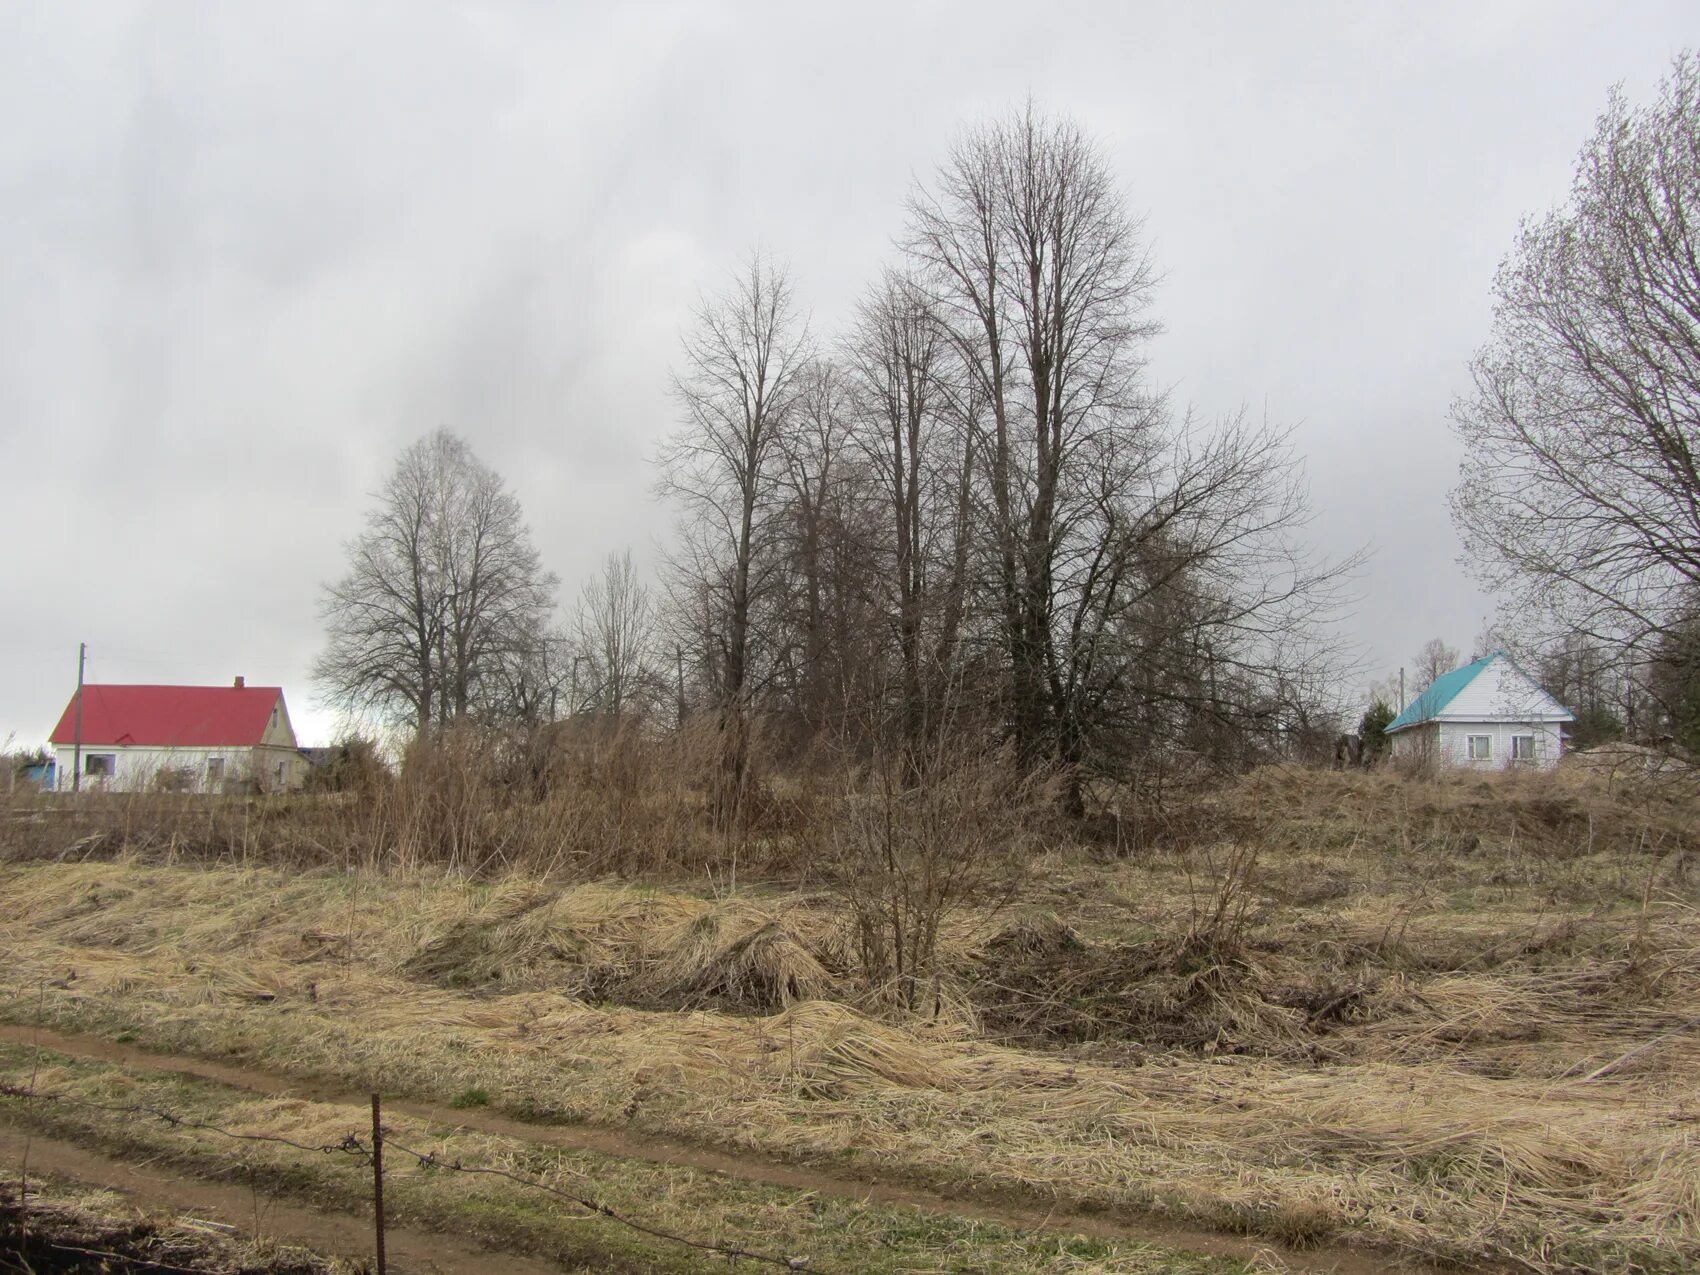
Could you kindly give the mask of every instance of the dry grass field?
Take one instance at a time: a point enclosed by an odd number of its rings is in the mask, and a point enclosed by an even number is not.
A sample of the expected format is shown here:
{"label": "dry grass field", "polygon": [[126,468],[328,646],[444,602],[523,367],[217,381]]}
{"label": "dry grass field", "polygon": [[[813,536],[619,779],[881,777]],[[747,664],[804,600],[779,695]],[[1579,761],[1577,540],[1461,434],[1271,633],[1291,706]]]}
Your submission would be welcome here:
{"label": "dry grass field", "polygon": [[[516,1123],[518,1143],[466,1151],[503,1164],[526,1156],[523,1128],[587,1127],[603,1138],[596,1178],[625,1200],[721,1235],[774,1235],[825,1270],[1164,1270],[1304,1267],[1375,1270],[1397,1261],[1543,1271],[1678,1271],[1700,1265],[1700,801],[1676,785],[1577,774],[1436,779],[1271,768],[1117,826],[1093,845],[1050,844],[1007,906],[968,901],[945,917],[924,992],[900,1012],[864,975],[844,894],[816,882],[776,832],[734,880],[663,856],[622,875],[570,871],[574,858],[468,866],[338,852],[310,811],[244,808],[241,841],[131,811],[102,829],[40,808],[14,812],[0,876],[0,1018],[9,1026],[0,1079],[21,1086],[33,1065],[29,1032],[70,1032],[338,1091],[367,1091]],[[880,1182],[945,1202],[912,1234],[870,1202],[878,1237],[836,1213],[848,1184]],[[656,1186],[669,1147],[748,1164],[756,1197],[727,1202],[703,1184]],[[52,1056],[53,1083],[107,1092],[157,1083],[115,1062]],[[58,1115],[55,1135],[146,1151],[146,1138]],[[243,1119],[287,1127],[332,1117],[277,1100],[244,1110]],[[231,1106],[238,1096],[178,1083],[179,1102]],[[1254,1238],[1245,1247],[1186,1257],[1210,1233]],[[649,1249],[625,1248],[632,1269],[674,1269]],[[266,852],[266,827],[291,848],[287,863]],[[557,1252],[525,1222],[524,1247]],[[416,1216],[452,1225],[426,1200]]]}

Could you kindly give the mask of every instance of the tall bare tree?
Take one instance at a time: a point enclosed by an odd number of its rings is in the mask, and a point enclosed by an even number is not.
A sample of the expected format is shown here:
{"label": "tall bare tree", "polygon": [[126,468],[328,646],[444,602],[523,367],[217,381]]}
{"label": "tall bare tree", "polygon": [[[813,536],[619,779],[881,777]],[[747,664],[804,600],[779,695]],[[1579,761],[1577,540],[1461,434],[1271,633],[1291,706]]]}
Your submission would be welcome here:
{"label": "tall bare tree", "polygon": [[628,551],[608,555],[598,573],[583,588],[574,618],[572,658],[580,662],[583,674],[576,679],[579,702],[573,705],[575,712],[584,706],[600,714],[617,717],[639,708],[653,686],[654,618],[649,588],[639,579]]}
{"label": "tall bare tree", "polygon": [[1110,453],[1144,454],[1155,407],[1139,393],[1140,346],[1158,327],[1144,318],[1156,277],[1105,160],[1073,124],[1042,117],[1030,107],[967,133],[941,168],[933,188],[912,196],[906,247],[931,286],[965,365],[987,404],[988,432],[982,450],[1009,675],[1009,712],[1019,755],[1030,764],[1050,749],[1059,694],[1054,678],[1059,558],[1084,500],[1090,508],[1092,484],[1076,472]]}
{"label": "tall bare tree", "polygon": [[347,546],[350,570],[325,588],[320,610],[327,625],[327,646],[315,664],[314,677],[324,698],[338,707],[412,721],[420,730],[495,704],[503,692],[505,667],[532,655],[541,645],[557,579],[542,568],[518,501],[499,477],[454,434],[440,429],[405,450],[377,497],[364,531]]}
{"label": "tall bare tree", "polygon": [[780,521],[780,548],[789,561],[788,600],[776,622],[788,633],[781,638],[791,710],[808,730],[842,732],[848,716],[857,713],[877,679],[872,674],[881,616],[872,609],[876,589],[869,518],[869,480],[866,463],[854,447],[851,378],[832,360],[816,358],[800,374],[791,423],[784,434],[784,514]]}
{"label": "tall bare tree", "polygon": [[1612,647],[1631,666],[1643,661],[1686,624],[1700,590],[1700,96],[1700,62],[1684,53],[1649,105],[1634,107],[1616,90],[1580,155],[1568,203],[1525,224],[1496,277],[1493,332],[1472,363],[1473,389],[1454,405],[1453,418],[1469,453],[1451,505],[1475,571],[1490,587],[1505,590],[1511,629],[1582,635]]}
{"label": "tall bare tree", "polygon": [[683,365],[674,378],[674,392],[684,412],[684,424],[661,452],[661,490],[679,503],[683,515],[682,544],[676,564],[680,587],[690,592],[701,613],[724,740],[723,771],[714,806],[724,821],[739,816],[746,782],[750,698],[760,674],[753,661],[752,620],[780,580],[777,523],[784,489],[780,479],[783,433],[790,419],[801,373],[809,358],[806,325],[796,311],[786,271],[756,254],[726,292],[697,306],[693,330],[685,337]]}
{"label": "tall bare tree", "polygon": [[973,490],[988,614],[996,616],[1004,668],[1006,720],[1024,765],[1052,758],[1076,776],[1067,804],[1080,807],[1079,772],[1128,753],[1134,738],[1195,746],[1255,730],[1271,737],[1317,716],[1303,699],[1322,683],[1328,641],[1318,620],[1340,601],[1339,583],[1357,562],[1315,560],[1296,534],[1309,516],[1301,472],[1285,431],[1237,416],[1210,426],[1171,417],[1164,399],[1143,384],[1144,347],[1159,328],[1149,313],[1157,275],[1105,157],[1075,126],[1029,108],[966,133],[928,188],[911,197],[905,247],[946,331],[965,386],[977,400]]}
{"label": "tall bare tree", "polygon": [[909,276],[889,270],[861,304],[844,352],[856,386],[857,441],[876,483],[879,533],[873,551],[878,559],[881,600],[895,630],[897,735],[911,758],[917,758],[937,710],[941,687],[953,662],[966,580],[973,436],[959,409],[951,338],[928,294]]}

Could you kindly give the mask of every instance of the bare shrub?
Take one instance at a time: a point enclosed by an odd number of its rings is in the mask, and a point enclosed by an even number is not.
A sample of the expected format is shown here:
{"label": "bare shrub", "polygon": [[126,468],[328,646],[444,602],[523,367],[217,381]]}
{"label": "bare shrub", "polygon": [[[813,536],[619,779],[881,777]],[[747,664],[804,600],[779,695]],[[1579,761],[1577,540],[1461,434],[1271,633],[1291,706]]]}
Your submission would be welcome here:
{"label": "bare shrub", "polygon": [[1181,946],[1186,954],[1207,955],[1222,963],[1237,960],[1243,952],[1245,937],[1257,900],[1255,890],[1261,842],[1253,835],[1197,849],[1182,858],[1189,903],[1189,924]]}
{"label": "bare shrub", "polygon": [[1031,862],[1046,840],[1056,799],[1017,769],[1010,748],[991,750],[959,742],[932,747],[916,768],[913,754],[881,756],[844,795],[825,844],[827,877],[851,914],[856,954],[871,994],[913,1012],[931,999],[934,1015],[940,1004],[938,951],[941,931],[954,912],[972,903],[983,916],[994,914],[1020,893]]}

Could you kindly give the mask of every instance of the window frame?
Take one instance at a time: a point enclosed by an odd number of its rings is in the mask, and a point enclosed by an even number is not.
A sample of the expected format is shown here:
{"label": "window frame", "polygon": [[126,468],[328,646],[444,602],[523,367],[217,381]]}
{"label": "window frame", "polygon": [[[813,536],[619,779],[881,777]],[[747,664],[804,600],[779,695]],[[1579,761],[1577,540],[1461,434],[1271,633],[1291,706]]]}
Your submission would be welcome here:
{"label": "window frame", "polygon": [[[1494,760],[1492,747],[1493,737],[1492,733],[1466,733],[1466,759],[1472,762],[1490,761]],[[1483,741],[1484,749],[1478,753],[1476,747],[1477,741]]]}
{"label": "window frame", "polygon": [[[1536,734],[1532,732],[1522,732],[1511,735],[1511,761],[1516,762],[1533,762],[1537,759],[1536,744]],[[1525,750],[1520,752],[1520,747]]]}
{"label": "window frame", "polygon": [[83,757],[83,778],[110,778],[116,775],[117,754],[104,752],[84,752]]}

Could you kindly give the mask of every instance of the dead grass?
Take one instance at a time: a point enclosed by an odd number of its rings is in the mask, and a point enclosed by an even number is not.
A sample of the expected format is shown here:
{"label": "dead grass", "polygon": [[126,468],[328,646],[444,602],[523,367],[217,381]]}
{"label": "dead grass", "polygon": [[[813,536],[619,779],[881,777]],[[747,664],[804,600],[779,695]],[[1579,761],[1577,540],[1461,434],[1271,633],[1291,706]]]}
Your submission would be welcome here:
{"label": "dead grass", "polygon": [[378,1080],[445,1101],[475,1089],[509,1112],[636,1127],[753,1152],[1116,1208],[1143,1207],[1293,1240],[1337,1235],[1469,1263],[1501,1257],[1537,1269],[1675,1270],[1700,1260],[1700,847],[1700,812],[1675,790],[1572,775],[1436,780],[1274,770],[1194,801],[1183,836],[1122,858],[1054,851],[1035,860],[1024,906],[999,917],[966,906],[941,931],[942,994],[899,1022],[874,1013],[851,918],[833,895],[763,886],[690,892],[607,880],[576,884],[510,875],[185,869],[147,855],[0,868],[9,908],[0,929],[13,1022],[44,996],[49,1021],[362,1085]]}
{"label": "dead grass", "polygon": [[[890,1273],[940,1270],[1025,1272],[1032,1275],[1231,1275],[1244,1265],[1126,1239],[1086,1239],[1063,1228],[1029,1230],[892,1203],[745,1182],[684,1167],[529,1141],[521,1137],[432,1122],[393,1110],[387,1113],[386,1204],[392,1223],[429,1227],[570,1264],[572,1270],[680,1272],[727,1268],[726,1260],[635,1231],[499,1177],[454,1172],[450,1165],[512,1173],[606,1205],[618,1214],[700,1240],[808,1258],[807,1270]],[[13,1098],[0,1101],[8,1121],[143,1160],[252,1187],[258,1214],[272,1194],[347,1205],[365,1198],[369,1169],[352,1157],[307,1153],[272,1142],[233,1142],[211,1131],[137,1114],[115,1114]],[[261,1096],[213,1083],[167,1077],[49,1054],[35,1077],[38,1090],[100,1104],[153,1107],[239,1134],[288,1139],[304,1147],[337,1146],[347,1136],[364,1137],[366,1113],[361,1105]],[[32,1073],[28,1050],[0,1047],[0,1075],[13,1082]],[[434,1159],[432,1166],[406,1155],[402,1146]],[[502,1261],[499,1251],[489,1257],[489,1270]]]}
{"label": "dead grass", "polygon": [[[445,1100],[476,1087],[508,1111],[640,1128],[782,1157],[846,1161],[938,1181],[971,1181],[1112,1208],[1149,1205],[1209,1223],[1289,1237],[1343,1235],[1467,1262],[1505,1255],[1547,1271],[1599,1264],[1669,1270],[1700,1258],[1700,1150],[1693,1141],[1700,1034],[1674,1030],[1700,1007],[1695,913],[1673,902],[1565,925],[1515,912],[1399,917],[1355,889],[1319,917],[1264,917],[1233,964],[1185,952],[1184,878],[1124,865],[1100,872],[1086,936],[1034,917],[950,938],[961,959],[988,952],[987,970],[1028,958],[1101,952],[1114,893],[1143,884],[1142,906],[1175,922],[1141,947],[1153,963],[1124,971],[1129,993],[1160,985],[1195,1008],[1130,1023],[1216,1020],[1220,1036],[1176,1055],[1147,1040],[1132,1061],[1006,1048],[979,1039],[961,1015],[897,1025],[791,989],[851,990],[829,958],[843,925],[818,899],[705,899],[611,885],[573,887],[178,869],[123,863],[13,867],[1,878],[16,918],[3,929],[12,1021],[27,1017],[44,994],[49,1022],[366,1085],[375,1081]],[[587,1001],[617,988],[685,1002],[786,1009],[762,1016],[650,1010]],[[1325,949],[1356,981],[1321,1001],[1314,962]],[[1477,965],[1425,973],[1415,957],[1436,942]],[[1591,1080],[1600,1068],[1671,1031],[1668,1040]]]}

